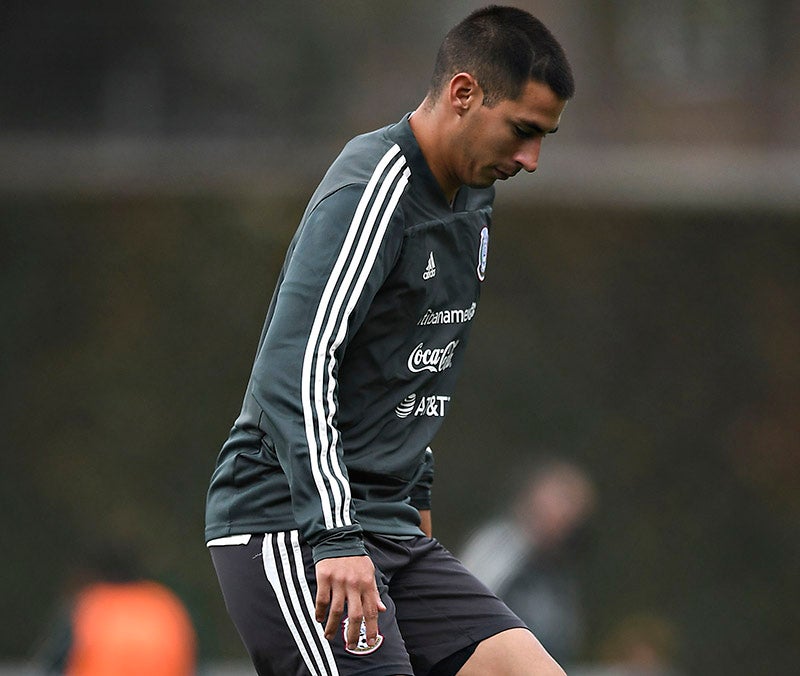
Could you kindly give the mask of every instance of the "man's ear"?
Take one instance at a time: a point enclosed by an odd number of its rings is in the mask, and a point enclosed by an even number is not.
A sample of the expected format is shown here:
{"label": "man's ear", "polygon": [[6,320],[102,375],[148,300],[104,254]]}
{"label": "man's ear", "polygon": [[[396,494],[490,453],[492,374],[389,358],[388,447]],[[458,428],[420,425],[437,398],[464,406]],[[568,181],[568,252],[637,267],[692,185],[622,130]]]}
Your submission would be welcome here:
{"label": "man's ear", "polygon": [[457,74],[450,80],[448,94],[449,92],[449,102],[454,111],[460,116],[467,112],[470,108],[480,104],[483,97],[483,93],[476,79],[469,73],[463,72]]}

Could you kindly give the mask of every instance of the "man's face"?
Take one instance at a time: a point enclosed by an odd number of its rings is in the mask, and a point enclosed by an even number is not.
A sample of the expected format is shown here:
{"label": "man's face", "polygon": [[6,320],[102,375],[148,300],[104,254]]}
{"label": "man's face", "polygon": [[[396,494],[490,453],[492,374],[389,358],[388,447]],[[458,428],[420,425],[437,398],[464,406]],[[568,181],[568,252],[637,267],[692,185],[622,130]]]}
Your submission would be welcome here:
{"label": "man's face", "polygon": [[497,179],[504,180],[524,169],[532,173],[537,167],[542,141],[545,135],[556,131],[566,102],[558,98],[547,85],[530,80],[516,100],[503,100],[490,108],[484,105],[478,105],[472,108],[463,117],[453,160],[453,171],[458,177],[460,183],[477,188],[491,186]]}

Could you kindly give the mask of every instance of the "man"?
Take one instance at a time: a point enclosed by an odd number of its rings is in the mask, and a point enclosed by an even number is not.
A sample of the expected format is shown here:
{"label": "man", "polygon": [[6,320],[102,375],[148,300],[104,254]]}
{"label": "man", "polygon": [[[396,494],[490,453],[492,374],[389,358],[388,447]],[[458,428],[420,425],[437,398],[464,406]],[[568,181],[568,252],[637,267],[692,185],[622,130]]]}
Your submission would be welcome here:
{"label": "man", "polygon": [[523,623],[431,537],[429,513],[433,463],[429,445],[449,405],[485,275],[494,181],[536,169],[543,136],[556,131],[565,102],[573,95],[572,74],[561,47],[539,20],[515,8],[491,7],[475,12],[448,33],[440,49],[428,94],[417,109],[398,123],[352,140],[333,164],[312,197],[293,239],[270,306],[241,412],[219,456],[208,495],[206,537],[229,611],[260,674],[487,675],[564,674]]}
{"label": "man", "polygon": [[595,508],[596,492],[592,480],[582,468],[569,460],[553,458],[537,464],[530,472],[517,472],[523,483],[507,513],[484,524],[473,534],[459,557],[463,564],[535,631],[537,637],[549,653],[563,665],[575,664],[579,656],[584,623],[581,596],[575,569],[583,549],[584,530]]}

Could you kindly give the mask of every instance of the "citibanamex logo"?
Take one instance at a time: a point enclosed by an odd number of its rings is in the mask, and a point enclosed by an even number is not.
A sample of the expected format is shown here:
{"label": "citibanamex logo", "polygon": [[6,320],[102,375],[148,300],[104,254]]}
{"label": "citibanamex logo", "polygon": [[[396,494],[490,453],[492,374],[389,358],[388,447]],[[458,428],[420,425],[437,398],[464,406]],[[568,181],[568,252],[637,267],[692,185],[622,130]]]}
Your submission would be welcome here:
{"label": "citibanamex logo", "polygon": [[455,350],[459,343],[459,340],[453,340],[444,347],[440,348],[425,348],[423,343],[418,344],[414,349],[408,359],[407,365],[410,371],[416,373],[427,371],[434,373],[443,371],[451,367]]}

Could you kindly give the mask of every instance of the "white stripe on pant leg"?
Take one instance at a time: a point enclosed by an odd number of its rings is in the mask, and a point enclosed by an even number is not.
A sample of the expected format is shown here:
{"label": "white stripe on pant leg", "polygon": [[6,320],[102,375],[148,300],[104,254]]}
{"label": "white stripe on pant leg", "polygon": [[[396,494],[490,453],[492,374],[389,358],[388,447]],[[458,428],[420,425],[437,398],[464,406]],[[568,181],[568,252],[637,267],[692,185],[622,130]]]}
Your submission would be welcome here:
{"label": "white stripe on pant leg", "polygon": [[[322,672],[309,654],[302,640],[301,632],[292,616],[281,586],[280,574],[272,548],[273,534],[266,533],[262,545],[262,557],[265,573],[277,599],[287,626],[290,630],[291,634],[306,665],[314,676],[324,676],[324,666]],[[313,646],[313,638],[308,637],[311,645]],[[277,533],[278,538],[283,534]]]}
{"label": "white stripe on pant leg", "polygon": [[[291,543],[294,553],[297,575],[302,596],[305,601],[307,612],[310,617],[315,617],[315,604],[306,580],[302,552],[299,542],[299,534],[296,529],[290,532]],[[325,656],[334,676],[338,674],[338,669],[335,662],[330,643],[325,637],[323,628],[321,624],[314,621],[314,626],[321,643]]]}
{"label": "white stripe on pant leg", "polygon": [[[325,637],[322,625],[315,620],[315,606],[305,576],[305,570],[299,540],[299,534],[296,529],[283,534],[282,539],[278,543],[284,566],[284,574],[287,581],[293,581],[291,570],[292,564],[289,560],[289,556],[286,546],[286,534],[290,536],[293,555],[293,566],[297,574],[299,590],[293,585],[289,586],[289,590],[295,610],[300,617],[311,618],[311,630],[316,636],[320,645],[331,676],[338,676],[339,672],[331,648],[330,643]],[[311,646],[315,649],[315,657],[322,663],[322,658],[316,651],[316,646],[311,638]]]}

